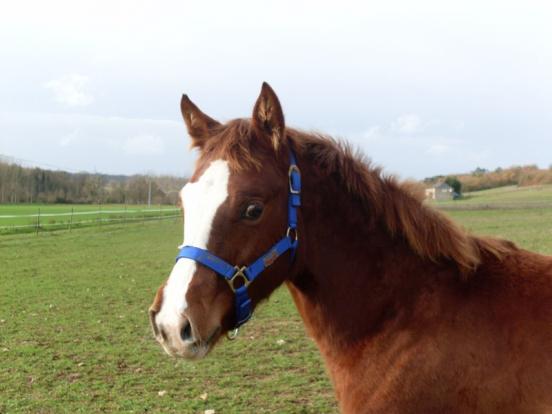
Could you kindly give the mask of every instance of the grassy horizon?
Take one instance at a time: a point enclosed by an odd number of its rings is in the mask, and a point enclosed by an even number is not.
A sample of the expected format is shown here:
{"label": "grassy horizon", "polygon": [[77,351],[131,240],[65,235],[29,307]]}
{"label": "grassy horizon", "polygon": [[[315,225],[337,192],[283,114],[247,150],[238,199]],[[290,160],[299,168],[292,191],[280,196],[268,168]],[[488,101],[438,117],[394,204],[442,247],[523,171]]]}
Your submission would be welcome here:
{"label": "grassy horizon", "polygon": [[464,193],[461,198],[457,200],[436,201],[430,200],[431,204],[439,208],[452,208],[473,207],[510,208],[523,208],[547,206],[552,208],[552,185],[518,186],[511,185],[484,190]]}

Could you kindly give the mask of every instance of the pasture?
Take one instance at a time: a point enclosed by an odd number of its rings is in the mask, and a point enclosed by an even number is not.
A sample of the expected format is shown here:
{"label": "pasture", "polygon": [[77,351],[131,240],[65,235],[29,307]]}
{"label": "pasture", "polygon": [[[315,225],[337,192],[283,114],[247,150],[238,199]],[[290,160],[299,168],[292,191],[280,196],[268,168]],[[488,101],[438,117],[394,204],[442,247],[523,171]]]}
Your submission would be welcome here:
{"label": "pasture", "polygon": [[435,203],[438,207],[448,209],[504,209],[511,208],[515,209],[547,207],[552,206],[552,185],[541,185],[521,187],[512,185],[474,192],[464,193],[461,199],[450,201],[439,201]]}
{"label": "pasture", "polygon": [[513,240],[521,246],[530,250],[546,254],[552,254],[552,184],[526,187],[508,186],[464,194],[461,200],[433,202],[436,207],[445,211],[470,231],[479,234],[489,235]]}
{"label": "pasture", "polygon": [[235,341],[223,341],[208,359],[194,364],[169,358],[163,353],[150,332],[147,311],[156,289],[171,269],[177,249],[182,240],[182,224],[171,220],[118,226],[88,228],[73,232],[53,232],[36,235],[8,235],[0,237],[0,376],[0,412],[60,413],[127,412],[192,413],[212,409],[225,413],[240,412],[300,412],[311,413],[330,412],[335,409],[332,392],[319,356],[312,342],[305,336],[302,325],[286,290],[280,289],[243,329]]}
{"label": "pasture", "polygon": [[[211,408],[218,413],[332,413],[337,411],[332,390],[320,357],[312,341],[308,339],[287,290],[282,288],[257,310],[251,322],[244,326],[235,342],[223,340],[208,359],[194,363],[176,360],[164,355],[150,333],[147,312],[155,291],[172,266],[177,246],[182,241],[182,222],[172,220],[88,228],[72,231],[0,236],[0,397],[0,413],[23,412],[43,413],[76,412],[89,413],[118,412],[199,413]],[[471,231],[508,238],[529,249],[552,255],[552,208],[515,209],[462,210],[446,212]]]}

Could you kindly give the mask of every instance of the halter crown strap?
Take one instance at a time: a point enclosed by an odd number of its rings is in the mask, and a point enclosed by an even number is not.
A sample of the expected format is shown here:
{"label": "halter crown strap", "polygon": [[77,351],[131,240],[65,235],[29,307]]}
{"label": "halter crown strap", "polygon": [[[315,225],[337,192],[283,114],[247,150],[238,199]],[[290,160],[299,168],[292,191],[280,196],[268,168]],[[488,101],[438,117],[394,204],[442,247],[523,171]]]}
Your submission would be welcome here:
{"label": "halter crown strap", "polygon": [[252,304],[246,288],[269,266],[279,257],[289,250],[294,259],[298,244],[297,217],[297,210],[301,203],[300,197],[301,189],[301,177],[294,152],[290,150],[290,164],[288,172],[289,187],[288,202],[288,227],[284,237],[277,242],[265,253],[248,266],[233,266],[224,260],[204,249],[192,246],[183,246],[177,255],[176,261],[185,258],[193,260],[212,270],[227,281],[235,296],[236,314],[236,329],[250,319],[252,312]]}

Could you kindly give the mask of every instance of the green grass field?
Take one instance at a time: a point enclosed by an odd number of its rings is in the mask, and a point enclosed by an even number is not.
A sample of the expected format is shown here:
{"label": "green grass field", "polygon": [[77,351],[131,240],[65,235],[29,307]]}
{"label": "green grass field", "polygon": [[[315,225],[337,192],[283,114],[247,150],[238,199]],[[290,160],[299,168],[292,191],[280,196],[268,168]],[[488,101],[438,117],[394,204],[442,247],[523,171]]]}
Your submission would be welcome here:
{"label": "green grass field", "polygon": [[[207,359],[193,363],[173,359],[166,356],[152,338],[148,322],[147,311],[156,289],[167,276],[182,238],[182,222],[162,221],[88,228],[72,231],[0,236],[0,413],[119,412],[200,413],[212,408],[218,413],[337,413],[332,390],[320,357],[312,341],[307,336],[286,288],[281,288],[257,310],[251,322],[245,325],[234,342],[223,340]],[[552,253],[552,209],[521,209],[447,212],[470,231],[508,238],[527,248],[545,253]]]}
{"label": "green grass field", "polygon": [[508,186],[481,191],[464,193],[462,198],[458,200],[434,202],[438,207],[451,208],[459,208],[457,209],[478,207],[485,208],[511,208],[552,207],[552,185],[541,185],[537,186],[530,186],[526,187]]}
{"label": "green grass field", "polygon": [[552,185],[526,187],[508,186],[464,194],[462,199],[450,201],[431,202],[436,207],[444,210],[469,230],[478,233],[510,239],[515,241],[525,248],[543,253],[552,253]]}
{"label": "green grass field", "polygon": [[530,250],[546,254],[552,254],[552,208],[529,208],[531,209],[471,210],[447,211],[446,213],[473,233],[493,236],[508,239],[514,241],[520,246]]}
{"label": "green grass field", "polygon": [[78,204],[74,205],[68,204],[0,204],[0,234],[12,233],[35,232],[38,226],[40,231],[48,231],[64,229],[86,227],[106,224],[121,223],[143,220],[149,220],[178,214],[178,209],[173,206],[163,206],[157,205],[149,207],[145,205],[118,205]]}
{"label": "green grass field", "polygon": [[56,413],[145,412],[170,413],[193,413],[215,408],[217,413],[284,412],[322,413],[335,411],[333,395],[320,358],[312,342],[306,338],[302,324],[286,290],[280,288],[243,329],[235,341],[223,341],[207,359],[192,364],[167,357],[152,337],[146,312],[157,288],[168,275],[182,239],[182,224],[170,220],[122,226],[109,226],[83,229],[73,232],[53,232],[36,235],[7,235],[0,238],[0,412]]}

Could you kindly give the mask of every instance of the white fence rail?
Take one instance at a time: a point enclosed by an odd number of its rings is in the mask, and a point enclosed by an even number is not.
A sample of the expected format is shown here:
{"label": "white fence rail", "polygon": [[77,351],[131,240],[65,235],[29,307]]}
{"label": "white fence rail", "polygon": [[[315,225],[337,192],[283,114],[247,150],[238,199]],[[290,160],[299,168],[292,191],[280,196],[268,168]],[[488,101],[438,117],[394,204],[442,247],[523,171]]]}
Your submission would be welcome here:
{"label": "white fence rail", "polygon": [[[64,229],[71,231],[77,228],[106,225],[111,224],[123,224],[135,222],[140,222],[169,219],[177,219],[181,217],[180,210],[172,207],[164,208],[150,208],[142,209],[132,208],[103,210],[101,207],[97,210],[87,211],[74,211],[74,207],[68,212],[48,213],[42,212],[38,208],[37,213],[29,214],[6,214],[0,215],[0,234],[10,234],[22,232],[36,232],[57,230]],[[23,225],[21,221],[28,221]]]}
{"label": "white fence rail", "polygon": [[168,209],[137,209],[115,210],[107,210],[87,211],[83,211],[60,213],[42,213],[15,215],[0,215],[0,219],[15,218],[20,218],[45,217],[49,217],[79,215],[109,214],[127,214],[145,212],[151,212],[178,211],[178,209],[166,208]]}

